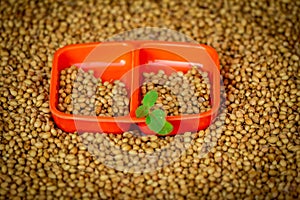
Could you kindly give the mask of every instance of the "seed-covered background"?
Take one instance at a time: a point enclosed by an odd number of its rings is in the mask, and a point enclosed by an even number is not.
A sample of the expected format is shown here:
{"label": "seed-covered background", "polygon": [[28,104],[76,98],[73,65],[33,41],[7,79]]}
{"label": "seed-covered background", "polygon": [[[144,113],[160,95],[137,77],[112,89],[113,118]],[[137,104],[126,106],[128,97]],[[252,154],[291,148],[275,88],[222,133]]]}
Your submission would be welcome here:
{"label": "seed-covered background", "polygon": [[[0,199],[138,199],[297,199],[300,195],[300,155],[299,118],[300,82],[299,78],[300,46],[300,1],[294,0],[247,1],[249,0],[163,1],[66,1],[60,0],[28,1],[0,0],[0,7],[0,141]],[[192,144],[189,149],[170,165],[147,173],[132,173],[108,167],[93,157],[77,134],[66,133],[55,126],[49,111],[49,85],[51,65],[54,52],[59,48],[69,44],[104,41],[109,37],[127,30],[145,26],[163,27],[178,31],[189,36],[198,42],[213,46],[219,53],[226,94],[226,110],[211,128],[200,132],[191,141],[189,132],[184,140]],[[136,138],[130,132],[117,136],[110,136],[111,142],[125,150],[135,149],[139,151],[152,152],[173,138],[160,139],[153,136],[145,139]],[[200,158],[198,152],[203,143],[203,139],[217,143],[206,155]],[[141,157],[140,162],[149,162]],[[103,149],[103,154],[110,153]],[[208,138],[203,136],[210,134]]]}

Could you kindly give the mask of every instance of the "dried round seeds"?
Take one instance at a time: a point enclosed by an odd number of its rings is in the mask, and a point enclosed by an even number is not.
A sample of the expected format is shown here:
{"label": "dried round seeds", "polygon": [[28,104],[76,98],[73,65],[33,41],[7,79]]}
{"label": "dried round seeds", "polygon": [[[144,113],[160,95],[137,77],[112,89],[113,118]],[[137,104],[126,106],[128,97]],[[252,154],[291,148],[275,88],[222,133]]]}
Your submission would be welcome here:
{"label": "dried round seeds", "polygon": [[[0,36],[0,185],[0,199],[180,199],[296,199],[300,196],[299,185],[300,142],[299,129],[300,110],[299,71],[300,45],[299,40],[299,25],[300,1],[290,0],[267,1],[251,0],[161,1],[52,1],[48,0],[32,2],[27,0],[19,1],[2,0],[0,8],[1,31]],[[70,44],[117,40],[134,39],[173,41],[190,41],[207,44],[215,48],[218,52],[226,97],[223,101],[225,108],[216,121],[208,129],[193,133],[185,133],[182,142],[175,145],[171,143],[175,137],[157,137],[139,136],[135,131],[117,135],[108,135],[109,141],[105,140],[98,134],[86,133],[82,135],[67,133],[56,127],[49,111],[49,88],[51,65],[54,52],[59,48]],[[112,164],[116,163],[120,170],[110,167],[91,154],[93,146],[85,145],[86,139],[97,144],[95,152]],[[148,171],[141,173],[130,173],[140,163],[152,166],[164,166],[158,170]],[[168,147],[173,151],[156,160],[152,159],[150,152],[156,152]],[[155,32],[145,28],[132,31],[136,27],[167,27]],[[126,157],[120,158],[120,150],[136,157],[129,161]],[[165,166],[164,156],[177,159]],[[108,142],[121,149],[106,148]],[[183,152],[177,150],[187,146],[187,150]],[[125,166],[131,162],[131,170]],[[169,29],[181,34],[172,34]],[[120,36],[113,36],[119,33],[125,33]],[[112,153],[118,155],[114,160]]]}
{"label": "dried round seeds", "polygon": [[158,92],[158,98],[155,104],[154,108],[159,108],[164,110],[168,116],[175,116],[183,114],[195,114],[207,111],[212,108],[211,107],[209,100],[210,100],[210,88],[211,88],[207,72],[200,71],[197,67],[193,66],[192,68],[187,71],[187,73],[180,72],[174,72],[168,77],[163,70],[159,70],[157,74],[152,72],[148,73],[143,73],[143,77],[144,79],[143,84],[141,87],[142,97],[149,91],[154,90]]}
{"label": "dried round seeds", "polygon": [[106,81],[104,82],[99,78],[94,78],[94,72],[90,70],[86,72],[79,68],[75,66],[71,66],[71,67],[64,69],[60,72],[60,81],[59,98],[58,109],[63,112],[71,114],[85,115],[108,116],[123,116],[129,114],[129,99],[127,95],[127,91],[125,87],[125,84],[118,80],[116,80],[112,83]]}

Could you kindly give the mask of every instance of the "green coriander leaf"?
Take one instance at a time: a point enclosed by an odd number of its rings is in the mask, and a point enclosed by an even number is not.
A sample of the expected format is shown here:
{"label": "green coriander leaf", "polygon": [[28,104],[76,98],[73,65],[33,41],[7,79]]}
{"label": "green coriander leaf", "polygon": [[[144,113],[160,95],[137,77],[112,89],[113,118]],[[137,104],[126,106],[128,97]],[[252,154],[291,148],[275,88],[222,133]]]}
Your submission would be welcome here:
{"label": "green coriander leaf", "polygon": [[158,97],[158,93],[154,90],[150,90],[152,91],[147,92],[142,101],[143,105],[145,105],[149,107],[155,106],[154,105]]}
{"label": "green coriander leaf", "polygon": [[149,107],[144,105],[142,105],[138,107],[135,112],[136,113],[136,117],[139,118],[146,117],[149,113]]}
{"label": "green coriander leaf", "polygon": [[[146,117],[146,121],[145,121],[147,125],[149,125],[151,123],[151,119],[149,115]],[[150,126],[148,126],[148,127],[149,127]]]}
{"label": "green coriander leaf", "polygon": [[166,121],[164,126],[163,127],[158,133],[159,134],[164,135],[168,134],[173,131],[173,125],[167,121]]}
{"label": "green coriander leaf", "polygon": [[146,118],[146,124],[148,125],[149,129],[157,133],[162,130],[162,129],[164,126],[166,121],[165,116],[165,115],[164,111],[158,109],[149,113],[149,114]]}

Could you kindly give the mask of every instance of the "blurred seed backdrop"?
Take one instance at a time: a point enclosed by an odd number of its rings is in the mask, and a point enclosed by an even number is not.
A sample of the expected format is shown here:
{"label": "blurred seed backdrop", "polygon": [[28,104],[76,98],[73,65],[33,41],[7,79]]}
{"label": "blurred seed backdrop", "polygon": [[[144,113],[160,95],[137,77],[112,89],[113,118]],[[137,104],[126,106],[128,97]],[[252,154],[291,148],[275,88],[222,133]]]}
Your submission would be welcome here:
{"label": "blurred seed backdrop", "polygon": [[[42,1],[0,0],[0,165],[0,199],[205,199],[297,199],[300,195],[300,144],[299,129],[300,72],[299,68],[300,56],[300,0],[224,0],[178,1],[172,0],[154,1],[69,1],[42,0]],[[81,136],[64,132],[55,126],[49,111],[49,82],[53,54],[59,48],[69,44],[104,41],[116,34],[142,27],[156,27],[167,28],[182,33],[198,42],[210,45],[216,49],[219,54],[226,98],[224,105],[225,109],[211,127],[197,133],[186,133],[182,139],[182,145],[191,144],[184,153],[180,155],[177,146],[170,146],[174,153],[174,160],[167,166],[147,172],[134,173],[109,167],[94,157],[83,142],[90,141],[98,141],[100,145],[106,147],[101,149],[101,157],[108,157],[111,152],[108,145],[103,144],[103,135],[86,133]],[[134,150],[138,152],[151,153],[171,143],[173,137],[159,138],[155,136],[135,137],[135,131],[117,135],[108,135],[110,143],[126,151]],[[209,142],[216,143],[206,154],[200,157],[198,153]],[[145,157],[137,157],[136,162],[154,164]],[[117,161],[120,166],[129,161],[122,157]]]}

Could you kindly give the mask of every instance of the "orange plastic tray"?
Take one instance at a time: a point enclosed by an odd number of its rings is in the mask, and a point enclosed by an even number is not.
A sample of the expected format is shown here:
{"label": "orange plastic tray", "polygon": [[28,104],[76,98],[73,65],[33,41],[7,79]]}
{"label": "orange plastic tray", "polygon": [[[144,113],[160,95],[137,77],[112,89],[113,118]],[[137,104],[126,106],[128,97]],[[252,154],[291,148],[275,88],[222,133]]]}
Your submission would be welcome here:
{"label": "orange plastic tray", "polygon": [[[68,132],[82,132],[86,131],[90,132],[121,133],[138,128],[146,134],[155,134],[147,126],[145,122],[145,118],[136,118],[135,111],[141,103],[142,98],[140,88],[143,82],[143,72],[158,72],[158,70],[164,70],[166,74],[170,74],[175,71],[181,71],[185,73],[191,68],[191,64],[197,65],[204,71],[208,72],[211,85],[211,97],[210,95],[211,110],[198,114],[174,116],[168,116],[167,119],[175,128],[169,135],[204,129],[213,121],[217,114],[220,104],[220,77],[218,56],[215,50],[209,46],[190,43],[151,41],[125,41],[123,42],[109,42],[71,45],[61,48],[55,53],[53,62],[50,87],[50,109],[54,120],[58,127]],[[100,77],[105,81],[121,80],[125,83],[130,101],[129,107],[130,112],[127,116],[113,117],[87,116],[67,114],[62,112],[57,109],[60,71],[71,66],[75,65],[85,70],[93,69],[95,77]]]}

